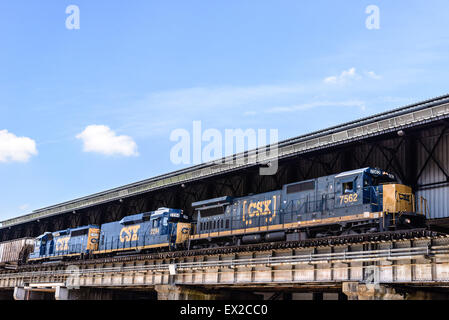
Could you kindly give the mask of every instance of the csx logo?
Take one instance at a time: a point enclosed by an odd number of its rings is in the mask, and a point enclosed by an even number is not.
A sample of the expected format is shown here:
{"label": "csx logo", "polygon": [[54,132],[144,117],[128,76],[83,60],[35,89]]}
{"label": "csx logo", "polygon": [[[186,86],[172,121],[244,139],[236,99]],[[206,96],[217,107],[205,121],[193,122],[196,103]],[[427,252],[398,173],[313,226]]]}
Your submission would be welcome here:
{"label": "csx logo", "polygon": [[[276,196],[273,196],[273,199],[251,202],[247,205],[245,200],[243,206],[243,220],[247,226],[253,224],[252,220],[256,218],[256,217],[265,216],[264,221],[259,221],[262,223],[267,223],[272,222],[275,216],[276,200]],[[271,204],[273,207],[270,208]],[[273,200],[273,205],[272,204]]]}
{"label": "csx logo", "polygon": [[248,214],[251,218],[255,216],[266,215],[271,214],[271,210],[269,206],[271,205],[272,200],[265,200],[263,201],[253,202],[248,205]]}
{"label": "csx logo", "polygon": [[135,225],[133,226],[123,227],[120,233],[120,240],[121,242],[132,241],[137,241],[138,239],[138,230],[140,229],[140,225]]}
{"label": "csx logo", "polygon": [[70,237],[63,237],[56,240],[56,251],[59,251],[68,250],[68,244]]}
{"label": "csx logo", "polygon": [[411,195],[409,194],[405,194],[399,193],[399,199],[402,200],[409,202],[410,202],[410,199]]}

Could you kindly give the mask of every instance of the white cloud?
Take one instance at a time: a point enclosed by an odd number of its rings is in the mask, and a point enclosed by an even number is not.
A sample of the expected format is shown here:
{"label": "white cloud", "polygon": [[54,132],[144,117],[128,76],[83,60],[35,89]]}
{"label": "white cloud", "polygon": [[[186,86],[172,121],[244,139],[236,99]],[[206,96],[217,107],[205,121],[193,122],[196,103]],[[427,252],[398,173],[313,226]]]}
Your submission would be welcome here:
{"label": "white cloud", "polygon": [[[355,99],[355,94],[362,90],[374,91],[374,81],[370,81],[369,88],[363,80],[370,80],[369,76],[378,76],[373,72],[369,75],[364,70],[360,72],[353,66],[335,76],[324,79],[324,76],[304,83],[295,82],[266,84],[258,84],[242,86],[214,86],[183,88],[153,92],[124,107],[114,111],[116,117],[127,124],[120,129],[132,133],[133,137],[145,137],[159,135],[167,135],[169,131],[182,126],[186,126],[189,119],[207,119],[216,126],[226,126],[224,114],[230,117],[243,116],[247,119],[262,113],[286,112],[312,107],[302,105],[308,101],[315,102],[317,105],[327,101],[337,101],[336,105]],[[366,109],[364,103],[353,103],[354,107],[359,107],[362,111]],[[378,86],[386,85],[381,81],[375,81]],[[111,110],[107,109],[108,115],[111,116]],[[368,106],[370,101],[365,101]],[[354,84],[350,86],[346,84]]]}
{"label": "white cloud", "polygon": [[230,86],[216,87],[198,87],[174,90],[152,93],[145,102],[146,105],[150,105],[156,107],[162,106],[165,108],[192,108],[196,109],[209,108],[228,106],[237,106],[265,99],[287,95],[301,94],[307,92],[307,88],[305,86],[293,84],[287,84],[285,85],[259,85],[243,87],[234,87]]}
{"label": "white cloud", "polygon": [[265,110],[265,113],[281,113],[299,111],[307,110],[320,107],[353,107],[360,108],[363,112],[366,108],[365,103],[366,102],[357,100],[350,100],[346,101],[320,101],[302,104],[298,105],[279,107],[275,107]]}
{"label": "white cloud", "polygon": [[[232,86],[208,87],[197,87],[163,91],[151,93],[134,104],[120,109],[116,116],[127,124],[122,129],[130,130],[134,136],[145,137],[149,135],[166,135],[168,130],[185,125],[188,119],[211,117],[217,117],[212,114],[229,114],[237,112],[243,114],[247,109],[250,113],[245,115],[257,114],[249,109],[254,106],[261,108],[295,101],[304,95],[315,90],[310,86],[291,83],[277,85],[260,85],[236,87]],[[320,83],[320,87],[324,86]]]}
{"label": "white cloud", "polygon": [[30,138],[26,137],[18,137],[12,133],[8,132],[8,130],[0,130],[0,162],[27,162],[31,156],[36,155],[37,153],[36,145],[35,141]]}
{"label": "white cloud", "polygon": [[138,156],[137,145],[131,137],[124,135],[117,136],[115,132],[111,130],[108,126],[102,125],[89,125],[83,131],[75,137],[83,141],[83,152],[93,152],[109,155]]}
{"label": "white cloud", "polygon": [[328,84],[344,84],[351,80],[359,80],[361,77],[357,74],[356,69],[353,67],[348,70],[346,70],[342,71],[340,75],[336,76],[331,76],[324,79],[324,82]]}
{"label": "white cloud", "polygon": [[356,68],[353,67],[349,69],[342,71],[340,75],[336,76],[330,76],[324,79],[323,82],[327,84],[336,84],[341,85],[349,83],[351,81],[360,80],[366,77],[377,80],[379,80],[382,78],[379,74],[378,76],[374,71],[369,71],[362,73],[365,75],[363,76],[362,76],[356,72]]}
{"label": "white cloud", "polygon": [[366,75],[370,78],[377,80],[380,80],[382,77],[378,75],[374,72],[373,71],[370,71],[366,72]]}
{"label": "white cloud", "polygon": [[22,211],[28,210],[29,209],[29,205],[27,204],[23,204],[19,206],[19,209]]}
{"label": "white cloud", "polygon": [[257,112],[255,111],[248,111],[244,112],[244,115],[247,116],[252,116],[257,114]]}

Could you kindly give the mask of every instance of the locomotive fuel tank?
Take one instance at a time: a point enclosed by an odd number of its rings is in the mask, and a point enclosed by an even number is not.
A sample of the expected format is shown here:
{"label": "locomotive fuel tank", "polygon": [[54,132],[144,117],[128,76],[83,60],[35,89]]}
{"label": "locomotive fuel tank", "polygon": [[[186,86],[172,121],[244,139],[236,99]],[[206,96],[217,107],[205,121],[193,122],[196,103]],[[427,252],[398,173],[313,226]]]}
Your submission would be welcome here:
{"label": "locomotive fuel tank", "polygon": [[269,233],[265,235],[265,239],[267,242],[271,242],[285,240],[286,236],[286,234],[284,231],[280,231],[280,232]]}

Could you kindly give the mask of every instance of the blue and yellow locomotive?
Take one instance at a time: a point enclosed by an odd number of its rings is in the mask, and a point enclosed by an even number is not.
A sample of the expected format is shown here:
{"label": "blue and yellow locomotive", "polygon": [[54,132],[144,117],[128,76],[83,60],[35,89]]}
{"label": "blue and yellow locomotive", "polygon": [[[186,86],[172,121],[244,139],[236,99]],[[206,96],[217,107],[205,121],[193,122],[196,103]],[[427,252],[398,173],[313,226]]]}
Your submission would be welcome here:
{"label": "blue and yellow locomotive", "polygon": [[243,197],[223,197],[192,203],[197,213],[196,232],[190,239],[197,241],[214,239],[224,244],[232,244],[266,241],[295,240],[325,236],[394,230],[402,228],[412,228],[424,225],[424,215],[416,213],[414,195],[410,187],[397,183],[394,175],[375,168],[364,168],[323,177],[284,185],[281,190]]}
{"label": "blue and yellow locomotive", "polygon": [[91,254],[95,250],[97,249],[100,229],[97,225],[89,225],[76,228],[63,230],[55,232],[47,232],[35,239],[34,251],[30,254],[29,259],[31,261],[46,259],[52,259],[64,257],[71,257],[75,256],[79,257]]}
{"label": "blue and yellow locomotive", "polygon": [[188,216],[183,214],[183,211],[178,209],[161,208],[155,211],[128,216],[119,221],[107,223],[100,226],[91,225],[54,232],[47,232],[35,239],[34,251],[30,254],[29,261],[61,259],[71,257],[87,257],[127,251],[134,252],[149,249],[167,248],[172,249],[179,248],[186,243],[189,237],[191,225],[188,221]]}
{"label": "blue and yellow locomotive", "polygon": [[100,242],[98,248],[93,254],[99,254],[131,250],[138,251],[156,248],[166,248],[173,249],[178,248],[184,244],[188,239],[190,234],[191,225],[188,221],[188,216],[183,214],[183,210],[178,209],[160,208],[156,211],[127,216],[117,222],[106,223],[101,226]]}

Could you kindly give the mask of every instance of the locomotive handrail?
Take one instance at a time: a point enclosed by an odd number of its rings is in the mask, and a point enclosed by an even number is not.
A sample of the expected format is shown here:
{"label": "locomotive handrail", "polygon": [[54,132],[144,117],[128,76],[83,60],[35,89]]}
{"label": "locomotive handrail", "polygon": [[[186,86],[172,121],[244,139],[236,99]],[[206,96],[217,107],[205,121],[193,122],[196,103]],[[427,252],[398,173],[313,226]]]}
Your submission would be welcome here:
{"label": "locomotive handrail", "polygon": [[148,236],[150,235],[146,233],[149,232],[150,232],[150,226],[148,226],[148,227],[144,232],[144,236],[143,234],[144,239],[143,242],[143,246],[147,245],[148,244],[150,243],[147,243],[147,236]]}

